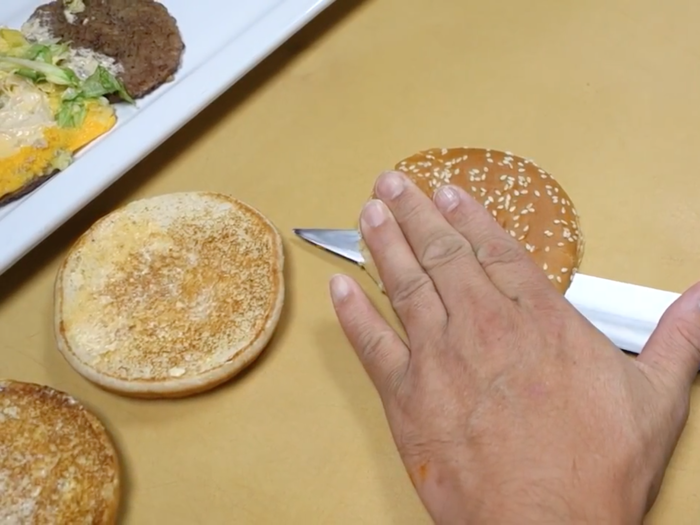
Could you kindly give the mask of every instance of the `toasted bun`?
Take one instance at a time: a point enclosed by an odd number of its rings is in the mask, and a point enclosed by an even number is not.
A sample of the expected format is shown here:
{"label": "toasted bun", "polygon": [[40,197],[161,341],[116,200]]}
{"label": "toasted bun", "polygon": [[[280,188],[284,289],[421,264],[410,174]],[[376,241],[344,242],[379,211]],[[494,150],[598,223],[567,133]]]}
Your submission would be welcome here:
{"label": "toasted bun", "polygon": [[[404,173],[425,193],[432,198],[435,191],[443,185],[449,184],[461,187],[491,212],[497,222],[513,237],[521,243],[559,291],[565,294],[583,258],[585,242],[580,227],[578,214],[569,196],[551,175],[530,160],[505,152],[487,149],[467,148],[440,149],[436,148],[420,152],[399,162],[394,168]],[[362,249],[365,257],[365,268],[375,281],[382,287],[376,267],[367,248],[363,245]]]}
{"label": "toasted bun", "polygon": [[76,371],[89,380],[110,391],[134,397],[180,397],[208,390],[230,379],[257,358],[271,338],[279,320],[284,300],[284,260],[282,240],[275,226],[257,210],[231,197],[219,194],[194,192],[169,194],[137,201],[111,213],[97,222],[74,244],[58,272],[55,288],[55,334],[59,350]]}
{"label": "toasted bun", "polygon": [[98,419],[73,398],[66,394],[45,386],[8,380],[0,380],[0,524],[89,524],[102,525],[115,523],[120,497],[120,475],[116,451],[105,429]]}

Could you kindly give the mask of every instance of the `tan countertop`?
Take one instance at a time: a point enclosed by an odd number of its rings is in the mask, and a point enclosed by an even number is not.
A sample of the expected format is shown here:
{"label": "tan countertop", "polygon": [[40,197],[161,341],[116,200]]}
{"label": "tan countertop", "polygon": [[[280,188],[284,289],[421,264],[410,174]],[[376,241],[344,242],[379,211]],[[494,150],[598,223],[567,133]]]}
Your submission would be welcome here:
{"label": "tan countertop", "polygon": [[[425,524],[429,523],[398,460],[376,395],[340,331],[327,298],[327,277],[340,270],[359,277],[387,308],[367,277],[349,264],[298,242],[290,233],[291,227],[352,227],[378,173],[414,151],[434,146],[470,145],[506,149],[535,159],[561,181],[579,208],[588,242],[583,272],[679,292],[700,277],[698,150],[700,142],[700,38],[697,34],[700,4],[689,0],[592,0],[586,1],[363,0],[340,1],[0,279],[0,376],[45,383],[65,390],[85,401],[106,423],[116,439],[125,467],[124,524]],[[60,259],[74,238],[102,214],[131,199],[166,192],[197,189],[228,192],[262,209],[286,236],[289,290],[286,309],[275,340],[250,372],[208,395],[172,402],[127,400],[98,390],[73,372],[55,349],[51,332],[52,281]],[[696,404],[649,524],[698,524],[700,508],[700,407]]]}

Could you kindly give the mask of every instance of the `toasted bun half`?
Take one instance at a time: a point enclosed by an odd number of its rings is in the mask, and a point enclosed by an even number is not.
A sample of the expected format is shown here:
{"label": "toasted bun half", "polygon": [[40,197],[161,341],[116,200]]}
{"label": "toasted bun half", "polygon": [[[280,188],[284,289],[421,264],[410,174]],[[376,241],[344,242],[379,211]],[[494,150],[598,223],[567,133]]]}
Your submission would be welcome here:
{"label": "toasted bun half", "polygon": [[0,524],[89,524],[102,525],[115,523],[120,499],[120,473],[116,451],[105,429],[98,419],[75,399],[64,393],[45,386],[9,380],[0,380]]}
{"label": "toasted bun half", "polygon": [[[511,236],[519,241],[545,273],[556,288],[562,293],[566,292],[582,261],[585,245],[577,212],[569,196],[551,175],[532,161],[507,152],[476,148],[437,148],[420,152],[397,163],[395,169],[404,173],[431,199],[435,191],[443,185],[450,184],[462,188],[492,213],[493,217]],[[362,249],[365,259],[364,267],[376,282],[383,288],[378,272],[367,247],[363,244]]]}
{"label": "toasted bun half", "polygon": [[58,272],[55,287],[55,335],[59,350],[75,370],[89,380],[106,389],[123,395],[139,397],[180,397],[208,390],[232,378],[259,356],[271,338],[280,318],[285,295],[283,246],[281,236],[273,224],[257,210],[229,196],[202,192],[188,192],[163,195],[132,202],[97,221],[72,247]]}

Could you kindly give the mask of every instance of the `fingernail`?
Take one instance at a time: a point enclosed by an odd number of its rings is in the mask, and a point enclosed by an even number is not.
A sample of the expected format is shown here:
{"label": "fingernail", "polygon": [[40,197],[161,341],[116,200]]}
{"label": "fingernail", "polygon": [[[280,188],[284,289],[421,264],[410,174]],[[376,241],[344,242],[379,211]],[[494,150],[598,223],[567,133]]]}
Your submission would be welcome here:
{"label": "fingernail", "polygon": [[330,283],[330,289],[331,295],[333,302],[339,302],[345,299],[349,294],[351,289],[347,277],[341,274],[337,274],[332,277]]}
{"label": "fingernail", "polygon": [[449,212],[456,208],[459,203],[460,199],[459,195],[455,188],[448,186],[443,186],[434,194],[434,201],[439,209],[444,212]]}
{"label": "fingernail", "polygon": [[365,206],[362,213],[361,219],[363,223],[370,227],[375,228],[381,225],[387,219],[387,210],[385,206],[381,201],[375,200],[370,200]]}
{"label": "fingernail", "polygon": [[379,197],[383,199],[392,200],[398,197],[403,191],[405,187],[405,180],[404,175],[398,172],[395,172],[386,172],[379,177],[376,188],[376,192]]}

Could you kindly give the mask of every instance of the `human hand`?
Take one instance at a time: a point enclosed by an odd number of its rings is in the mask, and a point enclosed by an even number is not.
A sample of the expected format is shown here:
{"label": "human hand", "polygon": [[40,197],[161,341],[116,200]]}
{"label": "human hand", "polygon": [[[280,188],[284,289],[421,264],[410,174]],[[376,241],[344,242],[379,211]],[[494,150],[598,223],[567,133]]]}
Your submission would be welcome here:
{"label": "human hand", "polygon": [[361,217],[361,230],[393,306],[405,330],[406,342],[387,324],[355,281],[343,275],[332,278],[331,293],[339,321],[380,395],[396,445],[418,494],[435,522],[442,524],[640,523],[656,497],[663,475],[687,418],[690,386],[700,365],[700,286],[694,286],[669,308],[642,353],[635,359],[624,354],[577,312],[553,286],[523,248],[494,221],[488,212],[459,188],[445,187],[436,194],[434,203],[400,173],[386,173],[376,182],[377,200],[368,202]]}

